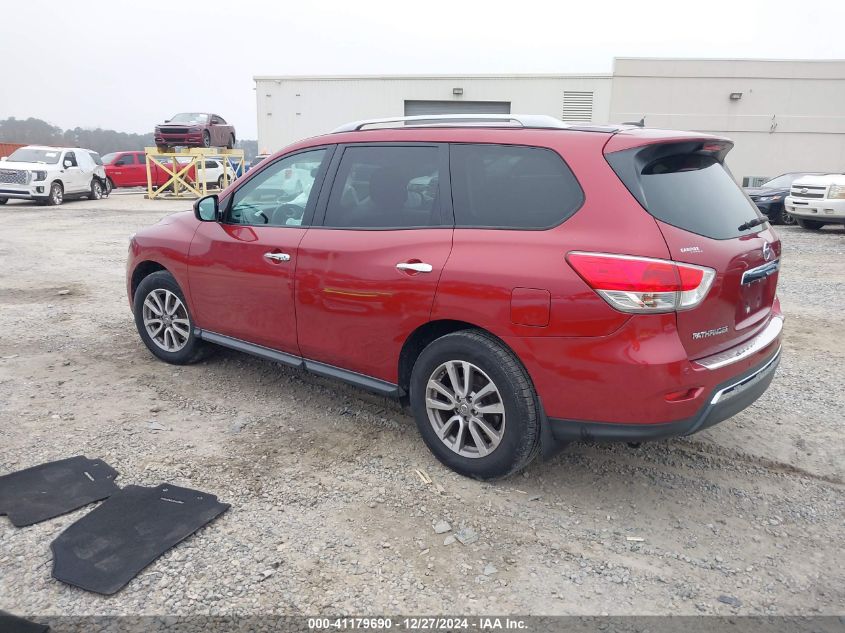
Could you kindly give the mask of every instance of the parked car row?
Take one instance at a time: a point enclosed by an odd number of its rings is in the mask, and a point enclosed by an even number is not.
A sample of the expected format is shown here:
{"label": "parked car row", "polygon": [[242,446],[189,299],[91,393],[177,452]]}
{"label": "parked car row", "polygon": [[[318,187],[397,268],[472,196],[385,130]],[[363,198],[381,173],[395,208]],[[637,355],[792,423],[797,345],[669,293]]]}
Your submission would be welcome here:
{"label": "parked car row", "polygon": [[[139,151],[125,151],[108,154],[103,157],[105,172],[112,186],[117,188],[147,186],[147,173],[145,152]],[[183,178],[190,182],[196,182],[203,177],[207,187],[222,188],[242,174],[239,167],[228,162],[217,159],[200,159],[188,169]],[[163,187],[172,176],[156,162],[150,161],[150,178],[154,188]],[[193,159],[180,156],[173,159],[158,157],[157,162],[168,166],[170,170],[178,173]],[[176,164],[171,163],[175,160]]]}
{"label": "parked car row", "polygon": [[73,147],[62,148],[39,146],[27,146],[18,149],[0,162],[0,204],[4,204],[10,199],[32,200],[41,205],[61,205],[65,199],[85,197],[96,200],[108,194],[111,190],[100,155],[91,150]]}
{"label": "parked car row", "polygon": [[764,183],[758,187],[746,188],[746,193],[772,224],[792,225],[797,224],[806,229],[819,229],[826,224],[845,224],[845,174],[827,174],[823,172],[791,172],[776,177]]}

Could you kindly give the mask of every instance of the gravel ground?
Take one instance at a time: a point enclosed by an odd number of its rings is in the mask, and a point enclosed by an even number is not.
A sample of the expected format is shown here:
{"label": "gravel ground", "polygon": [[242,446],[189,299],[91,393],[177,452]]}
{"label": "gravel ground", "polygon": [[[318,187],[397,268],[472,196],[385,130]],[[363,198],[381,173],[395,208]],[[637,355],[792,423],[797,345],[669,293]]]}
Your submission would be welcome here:
{"label": "gravel ground", "polygon": [[730,420],[693,437],[630,448],[626,446],[576,445],[519,476],[492,484],[463,479],[440,466],[419,439],[411,418],[392,403],[351,388],[222,349],[200,365],[178,368],[157,362],[139,342],[125,298],[124,269],[127,235],[188,204],[115,194],[110,199],[46,208],[11,201],[0,214],[0,474],[76,454],[103,458],[120,472],[118,484],[158,485],[161,481],[206,490],[233,508],[151,565],[117,595],[103,598],[52,580],[49,542],[89,508],[21,530],[0,517],[0,607],[22,615],[416,613],[648,614],[842,614],[845,601],[843,566],[843,421],[845,361],[845,231],[828,228],[819,233],[780,228],[785,252],[780,294],[788,317],[784,359],[771,388],[755,405]]}

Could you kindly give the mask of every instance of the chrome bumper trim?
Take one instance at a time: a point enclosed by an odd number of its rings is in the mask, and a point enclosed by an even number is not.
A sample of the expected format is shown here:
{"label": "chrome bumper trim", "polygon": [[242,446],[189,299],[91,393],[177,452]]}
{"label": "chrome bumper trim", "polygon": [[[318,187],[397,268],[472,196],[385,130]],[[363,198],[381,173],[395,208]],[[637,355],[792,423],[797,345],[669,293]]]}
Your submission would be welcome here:
{"label": "chrome bumper trim", "polygon": [[714,370],[742,360],[762,350],[774,341],[782,331],[784,319],[780,315],[772,318],[768,325],[756,336],[741,345],[693,362],[707,369]]}
{"label": "chrome bumper trim", "polygon": [[765,364],[752,374],[743,378],[738,381],[727,386],[716,392],[711,400],[711,405],[717,404],[725,394],[732,392],[735,390],[744,388],[754,381],[762,374],[779,358],[781,351],[781,347],[778,347],[777,351]]}

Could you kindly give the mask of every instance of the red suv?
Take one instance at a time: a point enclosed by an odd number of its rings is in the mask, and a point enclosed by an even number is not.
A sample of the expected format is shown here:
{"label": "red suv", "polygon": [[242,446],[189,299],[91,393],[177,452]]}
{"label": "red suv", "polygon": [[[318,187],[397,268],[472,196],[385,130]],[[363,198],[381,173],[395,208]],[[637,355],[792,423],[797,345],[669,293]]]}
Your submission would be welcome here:
{"label": "red suv", "polygon": [[130,247],[126,284],[140,337],[154,355],[176,365],[197,360],[207,342],[225,346],[403,399],[411,408],[423,440],[444,464],[463,474],[481,478],[502,477],[524,466],[538,453],[575,440],[639,441],[694,433],[742,411],[766,390],[778,365],[783,318],[776,295],[781,242],[722,164],[732,142],[703,134],[633,127],[574,127],[548,117],[523,116],[427,117],[356,123],[283,149],[220,194],[198,200],[193,213],[179,213],[134,235]]}

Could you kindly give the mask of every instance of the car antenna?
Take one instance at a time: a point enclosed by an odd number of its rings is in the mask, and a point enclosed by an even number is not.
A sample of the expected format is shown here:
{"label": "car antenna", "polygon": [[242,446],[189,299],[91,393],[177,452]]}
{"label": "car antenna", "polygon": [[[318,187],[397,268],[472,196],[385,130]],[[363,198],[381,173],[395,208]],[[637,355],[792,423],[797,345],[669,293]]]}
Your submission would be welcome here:
{"label": "car antenna", "polygon": [[634,121],[628,122],[623,122],[623,125],[629,125],[638,127],[642,127],[641,128],[645,126],[645,120],[643,116],[639,121],[633,122]]}

